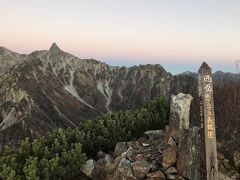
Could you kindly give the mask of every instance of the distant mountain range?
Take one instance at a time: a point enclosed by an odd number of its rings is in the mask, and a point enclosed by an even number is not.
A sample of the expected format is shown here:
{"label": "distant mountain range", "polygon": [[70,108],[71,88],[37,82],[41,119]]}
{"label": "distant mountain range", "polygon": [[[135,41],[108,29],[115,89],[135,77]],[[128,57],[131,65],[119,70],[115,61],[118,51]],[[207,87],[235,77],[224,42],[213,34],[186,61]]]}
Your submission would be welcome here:
{"label": "distant mountain range", "polygon": [[[153,98],[161,96],[168,100],[171,94],[175,94],[180,92],[192,94],[194,98],[191,109],[191,120],[192,124],[199,124],[199,107],[197,95],[197,73],[187,72],[176,75],[173,75],[165,71],[163,67],[159,65],[144,65],[129,67],[121,67],[111,66],[93,59],[81,59],[61,50],[54,42],[49,50],[36,51],[30,54],[26,55],[15,53],[3,47],[0,47],[0,142],[1,146],[5,144],[16,144],[22,138],[26,136],[33,137],[37,137],[59,127],[78,127],[86,120],[104,113],[124,110],[136,107]],[[226,150],[233,152],[240,151],[240,111],[240,80],[232,73],[224,73],[219,71],[213,74],[214,85],[215,105],[218,141],[227,146]]]}

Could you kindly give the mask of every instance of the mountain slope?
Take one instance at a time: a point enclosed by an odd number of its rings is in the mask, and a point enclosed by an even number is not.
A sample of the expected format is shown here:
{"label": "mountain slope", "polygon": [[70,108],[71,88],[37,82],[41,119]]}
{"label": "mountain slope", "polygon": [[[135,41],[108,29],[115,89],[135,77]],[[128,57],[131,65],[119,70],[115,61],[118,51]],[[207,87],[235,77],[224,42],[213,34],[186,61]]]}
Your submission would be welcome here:
{"label": "mountain slope", "polygon": [[54,43],[48,51],[36,51],[27,56],[1,77],[0,84],[0,123],[1,144],[10,143],[15,144],[17,140],[25,136],[35,137],[44,134],[48,131],[60,127],[77,127],[87,119],[97,116],[103,113],[128,109],[143,104],[145,101],[157,96],[169,97],[169,91],[172,75],[168,73],[159,65],[153,65],[135,66],[130,68],[122,67],[112,67],[106,64],[90,59],[80,59],[63,51]]}
{"label": "mountain slope", "polygon": [[15,53],[3,47],[0,47],[0,63],[1,61],[0,68],[0,76],[1,76],[10,69],[13,65],[22,61],[27,58],[27,55]]}

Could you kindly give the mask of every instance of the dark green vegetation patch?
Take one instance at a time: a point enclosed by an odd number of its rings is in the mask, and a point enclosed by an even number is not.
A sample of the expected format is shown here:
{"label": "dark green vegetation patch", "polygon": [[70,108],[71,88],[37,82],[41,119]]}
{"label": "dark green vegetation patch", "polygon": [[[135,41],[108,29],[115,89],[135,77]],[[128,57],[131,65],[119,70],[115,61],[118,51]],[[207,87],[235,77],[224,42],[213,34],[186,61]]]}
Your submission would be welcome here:
{"label": "dark green vegetation patch", "polygon": [[69,128],[65,129],[59,129],[47,134],[48,135],[30,141],[28,137],[20,143],[19,147],[15,148],[6,146],[3,151],[0,158],[0,178],[5,179],[30,179],[34,180],[41,179],[69,179],[79,174],[80,174],[80,169],[87,157],[94,157],[98,151],[111,151],[117,142],[122,141],[127,141],[141,136],[147,129],[163,129],[168,121],[169,111],[169,104],[162,99],[155,99],[145,104],[143,107],[128,111],[109,114],[87,121],[79,128],[73,129]]}

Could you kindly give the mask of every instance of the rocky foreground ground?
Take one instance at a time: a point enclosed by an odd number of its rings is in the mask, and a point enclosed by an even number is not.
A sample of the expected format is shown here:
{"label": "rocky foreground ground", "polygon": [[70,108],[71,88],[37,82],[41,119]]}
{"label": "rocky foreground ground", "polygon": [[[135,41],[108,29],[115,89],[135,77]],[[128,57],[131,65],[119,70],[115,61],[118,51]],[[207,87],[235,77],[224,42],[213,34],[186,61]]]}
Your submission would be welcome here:
{"label": "rocky foreground ground", "polygon": [[[99,180],[136,180],[140,179],[155,180],[162,180],[166,179],[173,180],[182,180],[186,179],[193,180],[200,180],[201,147],[200,136],[199,134],[200,128],[195,126],[196,127],[189,128],[189,110],[192,98],[191,95],[181,94],[172,97],[169,124],[165,130],[152,130],[145,132],[144,136],[136,140],[128,142],[121,142],[117,143],[114,152],[111,154],[106,154],[103,152],[99,152],[97,161],[92,159],[88,160],[82,170],[83,173],[87,175],[87,178]],[[232,156],[233,158],[227,159],[221,151],[221,144],[218,144],[218,158],[219,180],[226,180],[239,179],[240,177],[238,170],[240,166],[240,158],[236,155]]]}

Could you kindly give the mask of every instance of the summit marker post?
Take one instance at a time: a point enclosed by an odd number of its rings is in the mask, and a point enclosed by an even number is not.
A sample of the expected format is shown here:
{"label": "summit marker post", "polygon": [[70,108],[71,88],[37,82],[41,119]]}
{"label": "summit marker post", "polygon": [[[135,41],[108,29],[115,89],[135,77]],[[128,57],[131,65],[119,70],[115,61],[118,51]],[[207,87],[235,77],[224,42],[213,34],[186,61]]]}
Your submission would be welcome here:
{"label": "summit marker post", "polygon": [[211,69],[204,61],[198,71],[198,85],[200,105],[200,116],[202,135],[201,133],[202,139],[202,163],[203,161],[202,168],[202,179],[207,180],[218,180],[218,168],[217,159],[216,138],[215,118],[214,111],[213,91],[212,78],[212,74]]}

